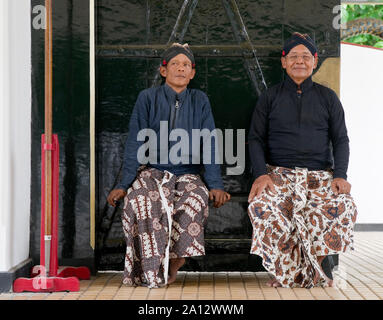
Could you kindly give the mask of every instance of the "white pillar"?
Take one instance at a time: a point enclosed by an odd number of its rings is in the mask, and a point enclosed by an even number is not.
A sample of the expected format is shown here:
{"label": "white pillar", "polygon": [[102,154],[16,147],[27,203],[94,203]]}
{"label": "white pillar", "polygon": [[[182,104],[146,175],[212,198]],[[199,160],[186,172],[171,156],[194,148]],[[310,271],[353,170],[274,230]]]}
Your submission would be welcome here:
{"label": "white pillar", "polygon": [[30,20],[31,12],[29,0],[0,0],[0,7],[0,136],[0,272],[6,272],[28,258],[29,253],[30,199],[31,141],[31,37]]}
{"label": "white pillar", "polygon": [[9,18],[9,1],[0,1],[0,52],[0,140],[0,271],[6,271],[10,268],[11,260],[10,239],[11,239],[10,216],[11,199],[10,194],[11,179],[10,170],[11,165],[10,156],[10,80],[10,66],[9,45],[10,41]]}
{"label": "white pillar", "polygon": [[351,191],[358,209],[357,223],[364,224],[383,224],[383,216],[379,204],[381,194],[383,175],[381,168],[381,160],[383,156],[383,150],[382,146],[383,136],[382,120],[383,116],[382,90],[383,76],[383,51],[376,48],[365,47],[346,43],[341,45],[341,100],[345,110],[346,123],[350,140],[350,161],[348,173],[348,179],[352,185]]}

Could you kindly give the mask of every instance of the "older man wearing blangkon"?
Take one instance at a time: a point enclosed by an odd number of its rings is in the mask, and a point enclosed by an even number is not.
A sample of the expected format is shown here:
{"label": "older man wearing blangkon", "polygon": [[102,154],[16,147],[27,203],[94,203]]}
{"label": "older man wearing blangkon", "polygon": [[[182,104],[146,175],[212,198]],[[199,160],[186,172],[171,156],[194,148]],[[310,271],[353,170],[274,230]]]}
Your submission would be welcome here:
{"label": "older man wearing blangkon", "polygon": [[295,33],[286,42],[282,52],[281,63],[287,74],[285,81],[268,89],[261,95],[254,111],[248,137],[251,162],[255,180],[250,191],[248,212],[253,228],[251,253],[262,257],[264,267],[275,277],[267,284],[274,287],[294,287],[333,286],[332,276],[322,268],[323,259],[328,255],[353,250],[353,230],[358,211],[350,194],[351,185],[346,181],[349,156],[349,141],[346,129],[344,111],[338,98],[333,90],[312,81],[312,74],[318,63],[317,49],[313,40],[306,34]]}
{"label": "older man wearing blangkon", "polygon": [[[129,123],[129,131],[124,155],[123,176],[118,186],[109,193],[108,203],[113,206],[119,199],[124,198],[124,207],[122,221],[127,244],[123,282],[129,285],[143,285],[154,289],[176,281],[177,270],[185,263],[185,257],[205,255],[204,238],[204,228],[208,214],[208,199],[214,201],[214,207],[221,207],[231,196],[224,191],[219,162],[215,158],[215,145],[204,138],[198,139],[191,139],[196,130],[214,131],[215,125],[208,97],[200,90],[186,88],[196,72],[194,55],[188,45],[174,44],[165,51],[161,60],[160,73],[165,82],[162,86],[146,89],[140,92]],[[145,153],[139,150],[149,151],[149,159],[145,160]],[[143,142],[145,134],[149,139],[149,143]],[[180,143],[178,140],[180,131],[182,134]],[[205,142],[212,147],[206,149]],[[205,156],[211,160],[206,161]]]}

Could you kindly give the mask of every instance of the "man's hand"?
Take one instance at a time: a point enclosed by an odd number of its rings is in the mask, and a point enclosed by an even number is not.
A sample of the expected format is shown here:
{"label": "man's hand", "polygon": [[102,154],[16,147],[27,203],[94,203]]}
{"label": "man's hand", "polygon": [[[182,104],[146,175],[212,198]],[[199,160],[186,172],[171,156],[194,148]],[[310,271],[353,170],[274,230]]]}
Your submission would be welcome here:
{"label": "man's hand", "polygon": [[333,192],[335,195],[342,194],[346,194],[350,193],[351,188],[351,184],[344,179],[342,178],[334,178],[331,184],[331,188]]}
{"label": "man's hand", "polygon": [[252,201],[254,197],[259,197],[264,190],[266,190],[266,192],[270,192],[269,191],[273,194],[277,193],[276,192],[273,181],[272,180],[268,174],[267,174],[259,176],[255,181],[254,181],[248,198],[248,202]]}
{"label": "man's hand", "polygon": [[222,190],[218,189],[213,189],[209,191],[209,200],[214,201],[213,207],[218,208],[228,201],[229,201],[231,197],[230,194]]}
{"label": "man's hand", "polygon": [[124,198],[126,195],[126,191],[125,191],[122,189],[113,189],[108,196],[107,201],[111,206],[116,207],[116,202],[122,198]]}

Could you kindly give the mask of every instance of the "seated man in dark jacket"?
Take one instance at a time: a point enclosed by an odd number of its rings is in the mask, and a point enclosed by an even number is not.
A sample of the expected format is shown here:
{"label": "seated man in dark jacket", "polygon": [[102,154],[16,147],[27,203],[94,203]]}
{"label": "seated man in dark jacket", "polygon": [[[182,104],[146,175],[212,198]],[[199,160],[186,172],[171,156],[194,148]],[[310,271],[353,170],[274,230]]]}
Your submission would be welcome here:
{"label": "seated man in dark jacket", "polygon": [[[208,200],[214,200],[214,207],[219,207],[230,199],[230,195],[224,191],[219,164],[215,160],[215,144],[209,142],[210,150],[203,149],[206,138],[200,136],[195,140],[195,131],[206,129],[210,132],[216,129],[208,97],[202,91],[186,87],[195,74],[195,62],[193,54],[187,45],[173,44],[163,55],[160,72],[165,81],[163,85],[140,92],[130,120],[128,137],[124,155],[123,177],[116,189],[112,190],[108,197],[108,203],[115,207],[115,202],[124,197],[124,207],[122,221],[127,244],[123,283],[130,285],[145,285],[151,288],[158,287],[174,282],[178,269],[185,263],[185,257],[204,255],[204,227],[208,214]],[[204,183],[200,175],[202,167],[200,160],[202,147],[203,153],[211,161],[204,161]]]}
{"label": "seated man in dark jacket", "polygon": [[287,75],[283,82],[268,89],[261,95],[254,111],[248,139],[253,172],[255,179],[250,192],[248,212],[253,226],[253,236],[251,252],[262,257],[264,267],[274,275],[275,279],[269,282],[269,286],[298,287],[311,287],[315,285],[332,285],[332,280],[327,276],[322,268],[323,259],[328,255],[353,249],[353,229],[358,211],[350,194],[351,185],[346,181],[349,156],[349,141],[346,128],[343,108],[335,92],[312,81],[312,73],[318,62],[317,50],[314,41],[307,35],[295,33],[284,45],[281,61]]}

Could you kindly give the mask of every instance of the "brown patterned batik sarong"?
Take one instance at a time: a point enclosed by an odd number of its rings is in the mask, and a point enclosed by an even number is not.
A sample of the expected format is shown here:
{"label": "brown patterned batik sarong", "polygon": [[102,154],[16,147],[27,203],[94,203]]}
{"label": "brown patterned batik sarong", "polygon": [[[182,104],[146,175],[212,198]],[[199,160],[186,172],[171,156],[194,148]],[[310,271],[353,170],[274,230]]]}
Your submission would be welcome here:
{"label": "brown patterned batik sarong", "polygon": [[[126,251],[123,283],[129,285],[143,285],[153,288],[159,287],[167,284],[167,278],[169,262],[169,258],[175,258],[195,256],[201,256],[205,254],[204,243],[204,227],[208,214],[208,191],[201,179],[198,175],[188,174],[176,176],[167,171],[162,171],[152,168],[146,168],[139,172],[137,178],[129,189],[124,200],[124,207],[122,219],[127,246]],[[169,229],[171,229],[169,238]]]}
{"label": "brown patterned batik sarong", "polygon": [[[264,191],[259,198],[255,197],[247,210],[253,226],[253,233],[251,253],[261,256],[263,260],[263,266],[276,277],[283,287],[304,287],[309,288],[315,285],[326,285],[325,276],[318,263],[317,257],[353,250],[353,230],[357,215],[357,210],[352,197],[348,194],[335,195],[331,189],[332,175],[331,171],[310,171],[300,168],[292,169],[268,166],[268,172],[275,186],[276,194],[272,195]],[[317,271],[319,275],[318,282],[314,283],[314,278]]]}

